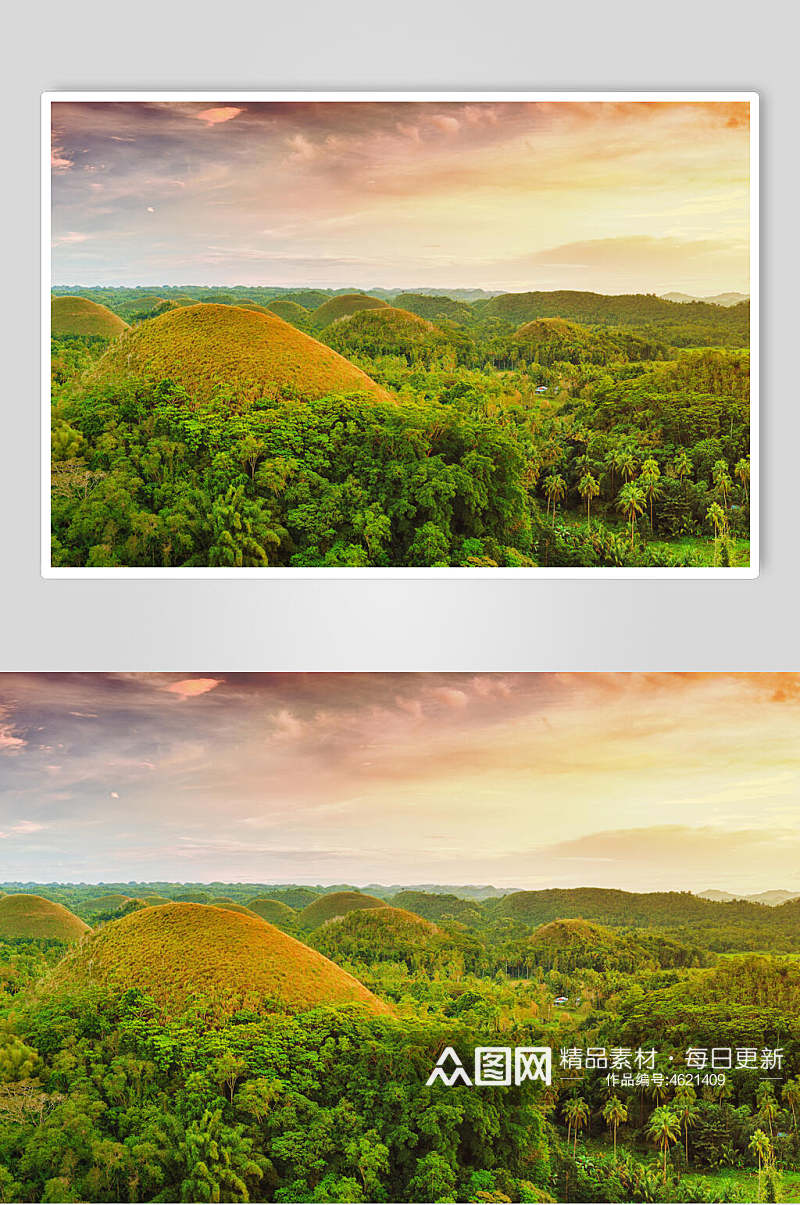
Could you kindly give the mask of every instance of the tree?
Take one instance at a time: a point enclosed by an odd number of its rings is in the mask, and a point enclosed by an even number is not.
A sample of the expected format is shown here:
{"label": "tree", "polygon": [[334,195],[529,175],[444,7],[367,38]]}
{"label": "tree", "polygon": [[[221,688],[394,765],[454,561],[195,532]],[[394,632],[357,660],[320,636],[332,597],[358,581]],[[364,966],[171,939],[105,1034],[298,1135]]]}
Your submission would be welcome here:
{"label": "tree", "polygon": [[673,471],[675,475],[680,481],[685,493],[686,485],[686,479],[692,472],[693,467],[691,459],[684,448],[676,457],[673,463]]}
{"label": "tree", "polygon": [[269,564],[267,547],[277,547],[280,543],[280,534],[274,530],[268,514],[260,500],[251,500],[245,497],[242,487],[231,485],[223,497],[216,498],[212,504],[209,518],[211,529],[211,540],[207,555],[207,563],[212,566],[244,567],[253,566],[265,566]]}
{"label": "tree", "polygon": [[184,1173],[181,1189],[183,1201],[250,1201],[259,1181],[270,1167],[269,1160],[254,1152],[252,1139],[245,1137],[242,1126],[226,1126],[222,1119],[222,1111],[206,1109],[199,1120],[194,1120],[187,1126],[183,1142],[179,1146],[177,1155]]}
{"label": "tree", "polygon": [[235,1091],[238,1083],[248,1073],[248,1066],[246,1061],[235,1056],[232,1051],[228,1050],[223,1053],[216,1061],[212,1069],[215,1082],[226,1090],[229,1101],[233,1101]]}
{"label": "tree", "polygon": [[587,524],[591,527],[591,518],[590,513],[591,499],[598,496],[600,492],[600,488],[598,483],[594,476],[587,470],[582,476],[579,483],[579,492],[586,501],[587,505]]}
{"label": "tree", "polygon": [[750,462],[749,457],[745,457],[738,460],[735,466],[734,471],[735,475],[740,482],[745,492],[745,499],[749,501]]}
{"label": "tree", "polygon": [[714,483],[717,493],[722,499],[723,506],[727,511],[729,493],[732,487],[732,481],[728,471],[728,463],[724,460],[720,459],[714,463],[712,474]]}
{"label": "tree", "polygon": [[670,1107],[660,1106],[652,1112],[647,1125],[647,1134],[661,1151],[662,1155],[662,1182],[666,1185],[666,1158],[669,1145],[677,1141],[680,1135],[680,1126],[678,1118]]}
{"label": "tree", "polygon": [[752,1135],[748,1144],[748,1149],[758,1158],[758,1169],[760,1178],[764,1163],[769,1161],[771,1157],[771,1145],[767,1135],[762,1129],[756,1129]]}
{"label": "tree", "polygon": [[683,1127],[684,1131],[685,1156],[688,1165],[688,1129],[697,1122],[700,1115],[696,1102],[696,1093],[692,1085],[688,1084],[678,1090],[671,1105]]}
{"label": "tree", "polygon": [[650,530],[653,531],[653,501],[661,492],[660,478],[661,472],[657,462],[652,458],[648,458],[643,462],[640,473],[639,481],[649,501],[650,517]]}
{"label": "tree", "polygon": [[562,475],[552,473],[544,480],[544,491],[548,499],[548,515],[552,502],[553,518],[555,520],[556,504],[566,495],[566,484]]}
{"label": "tree", "polygon": [[640,487],[629,482],[620,490],[617,501],[617,507],[620,512],[626,515],[630,523],[630,543],[632,549],[634,545],[636,518],[644,512],[645,506],[645,497]]}
{"label": "tree", "polygon": [[613,1140],[614,1158],[616,1159],[617,1147],[617,1130],[619,1125],[627,1121],[628,1115],[627,1107],[615,1095],[603,1106],[602,1115],[612,1132],[613,1136]]}
{"label": "tree", "polygon": [[452,1164],[439,1152],[430,1152],[418,1160],[415,1172],[409,1183],[409,1199],[422,1202],[455,1200],[457,1177]]}
{"label": "tree", "polygon": [[631,450],[626,448],[621,450],[617,459],[617,465],[625,482],[630,482],[636,472],[637,464],[637,459]]}
{"label": "tree", "polygon": [[382,1178],[389,1170],[389,1151],[386,1145],[379,1141],[379,1134],[373,1129],[351,1140],[345,1148],[345,1154],[348,1160],[356,1169],[361,1180],[366,1200],[379,1200],[384,1194],[384,1186]]}
{"label": "tree", "polygon": [[39,1057],[36,1050],[22,1042],[17,1035],[3,1035],[0,1047],[0,1082],[27,1081],[36,1073]]}
{"label": "tree", "polygon": [[707,510],[706,515],[707,520],[713,525],[714,531],[714,537],[716,541],[726,530],[727,524],[725,513],[717,502],[711,504]]}
{"label": "tree", "polygon": [[791,1110],[794,1130],[797,1136],[797,1111],[800,1106],[800,1077],[796,1076],[786,1082],[782,1089],[782,1098]]}
{"label": "tree", "polygon": [[568,1122],[568,1144],[572,1135],[574,1135],[573,1148],[573,1155],[576,1151],[578,1133],[587,1124],[589,1117],[589,1109],[585,1100],[579,1097],[573,1097],[568,1100],[564,1106],[564,1115]]}
{"label": "tree", "polygon": [[778,1104],[774,1094],[774,1090],[771,1083],[766,1080],[759,1084],[756,1092],[757,1116],[758,1120],[766,1122],[771,1140],[773,1136],[773,1128],[778,1112]]}
{"label": "tree", "polygon": [[607,454],[605,458],[605,463],[610,471],[610,483],[612,497],[615,491],[615,475],[620,469],[620,459],[622,452],[620,448],[612,448]]}
{"label": "tree", "polygon": [[240,442],[236,450],[241,463],[249,470],[251,481],[254,479],[258,462],[266,455],[266,447],[264,441],[255,437],[252,433],[248,433]]}
{"label": "tree", "polygon": [[266,1077],[258,1077],[245,1082],[236,1092],[234,1100],[237,1107],[245,1114],[252,1117],[258,1122],[262,1122],[268,1115],[272,1106],[278,1095],[280,1086],[278,1081],[272,1080]]}

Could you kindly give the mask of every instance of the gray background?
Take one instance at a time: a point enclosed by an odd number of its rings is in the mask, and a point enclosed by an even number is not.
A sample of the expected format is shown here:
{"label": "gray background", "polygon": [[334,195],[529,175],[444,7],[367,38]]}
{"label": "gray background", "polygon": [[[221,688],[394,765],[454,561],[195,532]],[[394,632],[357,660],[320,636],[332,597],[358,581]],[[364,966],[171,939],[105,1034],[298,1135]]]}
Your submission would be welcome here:
{"label": "gray background", "polygon": [[[325,0],[141,1],[116,3],[74,0],[67,4],[15,6],[5,25],[9,51],[2,81],[5,183],[2,193],[4,262],[2,304],[3,371],[0,481],[4,582],[0,595],[0,670],[60,670],[653,669],[797,669],[800,665],[797,613],[800,406],[798,402],[798,8],[789,4],[693,1],[654,5],[642,0],[558,3],[457,0]],[[761,577],[751,581],[427,581],[423,580],[167,581],[41,580],[39,567],[39,95],[48,89],[268,89],[316,87],[354,89],[757,89],[762,96]]]}

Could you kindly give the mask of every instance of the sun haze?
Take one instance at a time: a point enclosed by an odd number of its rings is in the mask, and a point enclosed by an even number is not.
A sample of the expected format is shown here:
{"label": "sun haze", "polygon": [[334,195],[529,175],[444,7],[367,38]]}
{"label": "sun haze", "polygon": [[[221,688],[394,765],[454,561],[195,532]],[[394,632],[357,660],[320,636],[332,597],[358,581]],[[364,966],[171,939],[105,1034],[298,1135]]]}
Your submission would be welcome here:
{"label": "sun haze", "polygon": [[796,887],[800,834],[796,804],[800,773],[796,736],[800,702],[797,674],[634,675],[440,674],[11,675],[0,675],[0,835],[7,878],[29,881],[227,880],[342,884],[491,883],[498,887],[605,886],[633,890],[722,888],[749,891]]}
{"label": "sun haze", "polygon": [[233,102],[55,102],[52,106],[53,284],[58,285],[186,284],[385,288],[581,289],[610,293],[683,291],[699,296],[748,289],[749,106],[747,102]]}

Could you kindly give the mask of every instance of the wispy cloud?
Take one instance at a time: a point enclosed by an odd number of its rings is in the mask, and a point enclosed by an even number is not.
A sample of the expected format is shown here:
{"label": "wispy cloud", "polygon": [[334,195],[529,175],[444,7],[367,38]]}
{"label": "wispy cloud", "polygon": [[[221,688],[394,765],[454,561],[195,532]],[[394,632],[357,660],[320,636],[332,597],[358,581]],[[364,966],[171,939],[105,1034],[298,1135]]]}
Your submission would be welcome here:
{"label": "wispy cloud", "polygon": [[27,742],[14,725],[10,709],[0,707],[0,752],[6,753],[18,751],[25,747]]}
{"label": "wispy cloud", "polygon": [[243,112],[242,108],[231,106],[223,106],[219,107],[214,107],[202,110],[194,114],[195,118],[208,126],[214,126],[226,123],[234,119]]}
{"label": "wispy cloud", "polygon": [[176,877],[190,860],[193,877],[328,881],[494,881],[500,886],[604,884],[639,889],[654,885],[699,889],[721,879],[743,891],[795,885],[800,826],[793,803],[800,786],[800,759],[795,738],[800,711],[800,676],[792,674],[161,674],[0,675],[0,820],[9,877],[137,877]]}
{"label": "wispy cloud", "polygon": [[[747,287],[748,114],[746,105],[647,103],[252,103],[243,101],[209,106],[194,102],[56,103],[53,107],[53,193],[54,267],[57,282],[250,283],[277,284],[524,287],[691,288],[708,292]],[[91,246],[66,241],[65,232],[92,230]],[[615,250],[626,260],[625,272],[614,258]]]}
{"label": "wispy cloud", "polygon": [[165,688],[168,693],[173,694],[184,700],[194,698],[208,693],[220,685],[223,680],[207,677],[196,677],[171,683]]}

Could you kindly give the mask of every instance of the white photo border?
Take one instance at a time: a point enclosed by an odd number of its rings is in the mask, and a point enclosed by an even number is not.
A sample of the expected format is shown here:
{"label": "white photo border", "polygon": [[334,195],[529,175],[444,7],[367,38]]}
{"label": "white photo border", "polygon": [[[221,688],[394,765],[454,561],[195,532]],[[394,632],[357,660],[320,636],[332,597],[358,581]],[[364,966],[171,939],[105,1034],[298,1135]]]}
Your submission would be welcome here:
{"label": "white photo border", "polygon": [[[42,93],[41,231],[41,577],[48,579],[88,578],[213,579],[394,578],[499,579],[508,578],[547,579],[753,579],[759,576],[759,164],[759,94],[754,91],[575,91],[345,91],[313,90],[259,91],[50,91]],[[130,103],[143,102],[236,102],[251,102],[404,103],[423,102],[502,103],[539,102],[580,103],[603,102],[738,102],[750,105],[749,224],[750,270],[750,446],[751,476],[750,563],[748,567],[715,568],[595,567],[462,568],[408,567],[379,568],[315,567],[189,568],[55,567],[51,564],[50,427],[51,395],[50,370],[50,340],[52,271],[51,226],[51,176],[50,153],[52,104],[68,102]]]}

